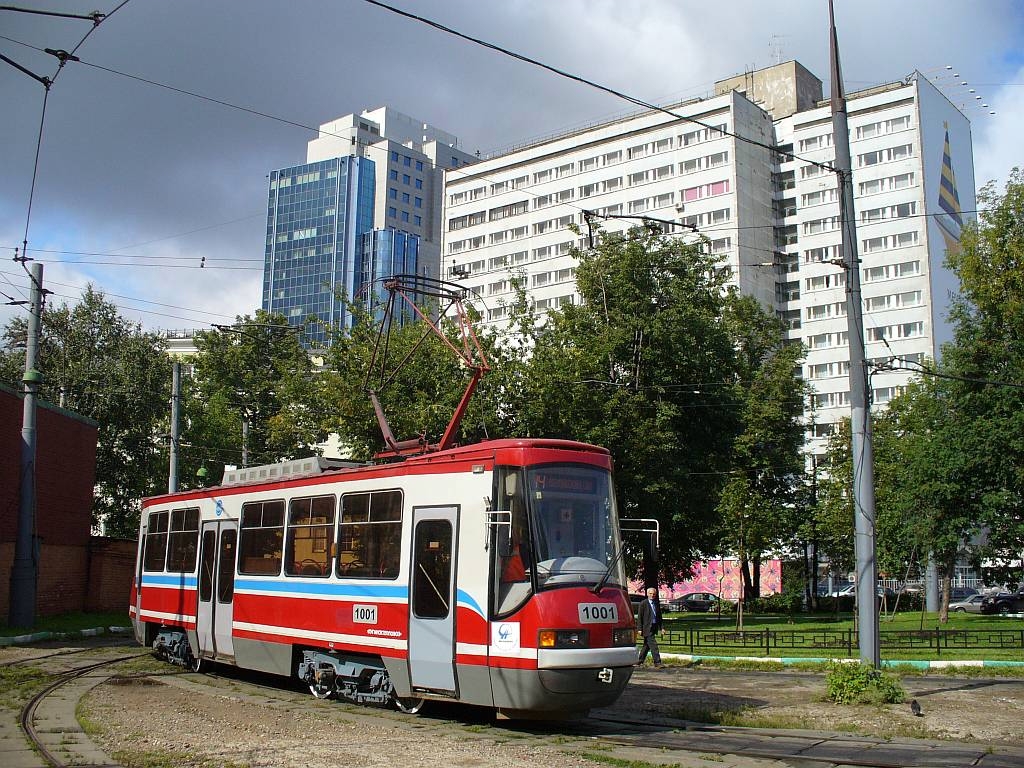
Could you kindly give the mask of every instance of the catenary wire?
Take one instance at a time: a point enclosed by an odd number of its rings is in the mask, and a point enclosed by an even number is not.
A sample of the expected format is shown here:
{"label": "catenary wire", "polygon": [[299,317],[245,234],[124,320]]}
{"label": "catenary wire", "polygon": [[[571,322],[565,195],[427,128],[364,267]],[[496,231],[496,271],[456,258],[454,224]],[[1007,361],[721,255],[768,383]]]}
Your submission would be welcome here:
{"label": "catenary wire", "polygon": [[[234,316],[221,313],[211,312],[207,310],[153,301],[132,296],[103,291],[104,295],[166,308],[182,310],[183,311],[210,315],[223,318],[234,319]],[[83,286],[51,280],[47,280],[47,285],[53,285],[80,290],[85,290],[87,286]],[[17,276],[17,273],[10,273],[0,270],[0,274],[10,281],[6,276],[12,274]]]}

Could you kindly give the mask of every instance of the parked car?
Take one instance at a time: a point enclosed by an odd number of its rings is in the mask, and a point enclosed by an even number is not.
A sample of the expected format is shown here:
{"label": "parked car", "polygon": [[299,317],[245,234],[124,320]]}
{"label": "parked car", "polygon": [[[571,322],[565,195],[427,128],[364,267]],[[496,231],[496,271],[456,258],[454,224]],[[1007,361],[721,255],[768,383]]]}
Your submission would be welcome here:
{"label": "parked car", "polygon": [[[853,598],[856,594],[856,584],[851,582],[835,589],[827,596],[837,598],[848,597]],[[895,599],[896,595],[895,591],[888,587],[876,586],[876,596],[880,598]]]}
{"label": "parked car", "polygon": [[717,595],[711,593],[702,592],[685,595],[668,602],[667,607],[668,611],[683,612],[689,611],[698,612],[706,612],[717,610],[720,600]]}
{"label": "parked car", "polygon": [[977,589],[969,587],[953,587],[950,591],[950,603],[963,601],[971,597],[979,594]]}
{"label": "parked car", "polygon": [[984,596],[979,594],[975,594],[964,599],[949,603],[949,610],[952,612],[964,613],[968,612],[973,613],[981,613],[981,606]]}
{"label": "parked car", "polygon": [[629,598],[631,606],[634,616],[637,614],[639,606],[647,597],[643,594],[633,594],[629,594]]}
{"label": "parked car", "polygon": [[982,600],[980,610],[981,614],[1000,614],[1019,613],[1024,612],[1024,589],[1019,589],[1014,593],[1003,593],[985,596]]}
{"label": "parked car", "polygon": [[832,592],[828,593],[828,596],[833,598],[846,597],[854,597],[856,589],[856,584],[851,582],[844,585],[835,584]]}

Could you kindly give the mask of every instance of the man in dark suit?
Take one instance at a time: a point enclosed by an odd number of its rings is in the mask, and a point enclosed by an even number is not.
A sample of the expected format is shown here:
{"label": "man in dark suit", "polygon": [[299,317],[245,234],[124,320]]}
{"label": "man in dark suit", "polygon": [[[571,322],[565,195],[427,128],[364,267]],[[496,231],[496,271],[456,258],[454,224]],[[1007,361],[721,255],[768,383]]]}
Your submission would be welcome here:
{"label": "man in dark suit", "polygon": [[643,643],[638,663],[642,665],[650,651],[655,668],[661,668],[662,664],[656,636],[661,629],[662,619],[660,607],[658,603],[658,593],[656,588],[652,587],[646,590],[647,599],[640,603],[638,610],[638,620],[643,638]]}

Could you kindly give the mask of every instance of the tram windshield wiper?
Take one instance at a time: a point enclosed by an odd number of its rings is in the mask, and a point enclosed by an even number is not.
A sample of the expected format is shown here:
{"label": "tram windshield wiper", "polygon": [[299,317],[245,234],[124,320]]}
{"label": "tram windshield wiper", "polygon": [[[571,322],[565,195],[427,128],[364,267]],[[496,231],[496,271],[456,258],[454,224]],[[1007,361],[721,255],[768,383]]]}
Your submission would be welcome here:
{"label": "tram windshield wiper", "polygon": [[591,590],[595,594],[599,594],[606,584],[611,575],[613,570],[621,558],[624,552],[624,547],[620,547],[614,558],[609,564],[605,572],[599,581]]}

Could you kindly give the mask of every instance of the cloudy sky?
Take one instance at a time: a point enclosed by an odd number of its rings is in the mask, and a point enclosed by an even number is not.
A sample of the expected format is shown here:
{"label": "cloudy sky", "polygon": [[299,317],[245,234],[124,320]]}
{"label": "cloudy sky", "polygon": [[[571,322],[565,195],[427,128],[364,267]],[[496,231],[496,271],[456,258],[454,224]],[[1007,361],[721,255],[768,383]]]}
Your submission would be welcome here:
{"label": "cloudy sky", "polygon": [[[12,259],[28,228],[29,255],[43,262],[52,301],[73,303],[89,281],[148,328],[202,328],[255,310],[260,302],[268,171],[303,162],[312,127],[338,116],[386,104],[458,135],[464,149],[483,153],[630,111],[630,104],[357,0],[132,0],[95,30],[55,81],[47,102],[34,201],[28,217],[29,193],[44,93],[43,85],[0,60],[0,103],[4,104],[0,153],[0,325],[21,309],[5,303],[27,296],[27,276]],[[723,0],[717,3],[668,0],[393,0],[407,10],[657,104],[707,94],[716,79],[796,58],[828,84],[827,0]],[[900,79],[916,69],[933,80],[972,119],[976,178],[1004,183],[1011,168],[1024,164],[1024,47],[1024,4],[1010,0],[948,2],[944,0],[835,0],[847,90]],[[38,75],[53,76],[57,61],[38,49],[73,49],[91,23],[0,10],[0,53]],[[120,0],[14,0],[18,7],[76,13],[113,10]],[[154,85],[143,79],[279,118],[260,116]]]}

